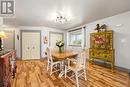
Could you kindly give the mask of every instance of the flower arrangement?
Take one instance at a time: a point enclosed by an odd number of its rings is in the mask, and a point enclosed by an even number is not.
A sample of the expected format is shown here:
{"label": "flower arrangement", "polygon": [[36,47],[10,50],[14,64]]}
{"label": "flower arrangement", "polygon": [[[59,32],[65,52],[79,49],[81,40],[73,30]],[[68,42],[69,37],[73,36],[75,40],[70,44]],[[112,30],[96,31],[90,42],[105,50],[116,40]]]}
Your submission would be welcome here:
{"label": "flower arrangement", "polygon": [[63,40],[58,41],[56,42],[56,46],[60,47],[59,48],[59,51],[61,54],[62,50],[61,48],[65,45],[64,44]]}
{"label": "flower arrangement", "polygon": [[102,36],[98,35],[99,36],[95,36],[94,40],[95,44],[95,46],[101,47],[104,43],[105,42]]}
{"label": "flower arrangement", "polygon": [[102,37],[100,36],[96,37],[95,38],[95,43],[100,45],[103,44],[104,41]]}

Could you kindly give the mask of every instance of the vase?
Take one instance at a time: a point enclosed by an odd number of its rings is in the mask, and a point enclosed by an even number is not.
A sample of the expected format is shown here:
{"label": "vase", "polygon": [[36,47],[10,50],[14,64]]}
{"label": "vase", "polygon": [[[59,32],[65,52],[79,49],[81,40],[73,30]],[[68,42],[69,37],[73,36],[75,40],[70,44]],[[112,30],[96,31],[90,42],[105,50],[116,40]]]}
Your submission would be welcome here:
{"label": "vase", "polygon": [[59,53],[62,53],[62,49],[63,48],[59,47]]}

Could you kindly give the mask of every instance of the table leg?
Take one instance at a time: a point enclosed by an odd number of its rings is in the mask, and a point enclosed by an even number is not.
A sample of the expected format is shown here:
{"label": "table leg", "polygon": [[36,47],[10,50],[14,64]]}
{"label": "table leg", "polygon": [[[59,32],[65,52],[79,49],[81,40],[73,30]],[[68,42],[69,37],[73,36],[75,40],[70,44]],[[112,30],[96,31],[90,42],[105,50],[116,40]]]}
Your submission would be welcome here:
{"label": "table leg", "polygon": [[62,77],[65,73],[65,60],[63,60],[60,68],[61,68],[61,73],[60,71],[59,77]]}

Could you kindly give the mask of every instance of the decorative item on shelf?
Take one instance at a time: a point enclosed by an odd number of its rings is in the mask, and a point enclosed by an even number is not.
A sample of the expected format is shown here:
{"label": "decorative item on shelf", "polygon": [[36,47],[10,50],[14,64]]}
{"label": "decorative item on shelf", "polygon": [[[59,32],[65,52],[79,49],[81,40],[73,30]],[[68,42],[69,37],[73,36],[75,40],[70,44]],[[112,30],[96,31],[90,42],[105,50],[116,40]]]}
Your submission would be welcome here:
{"label": "decorative item on shelf", "polygon": [[95,35],[94,39],[95,47],[98,46],[98,48],[101,47],[101,44],[102,46],[105,41],[103,37],[101,36],[103,35]]}
{"label": "decorative item on shelf", "polygon": [[100,25],[99,24],[95,25],[97,26],[95,29],[95,31],[100,32]]}
{"label": "decorative item on shelf", "polygon": [[64,45],[64,43],[62,39],[61,41],[57,41],[56,44],[56,46],[60,47],[59,48],[59,49],[60,54],[62,52],[62,48]]}
{"label": "decorative item on shelf", "polygon": [[107,31],[107,27],[106,24],[104,24],[100,26],[100,24],[95,25],[97,26],[94,30],[97,32],[106,32]]}
{"label": "decorative item on shelf", "polygon": [[4,31],[0,31],[0,50],[1,52],[4,48],[3,49],[3,44],[2,39],[6,38],[7,37]]}
{"label": "decorative item on shelf", "polygon": [[107,27],[106,24],[104,24],[100,27],[101,31],[106,32],[107,31]]}

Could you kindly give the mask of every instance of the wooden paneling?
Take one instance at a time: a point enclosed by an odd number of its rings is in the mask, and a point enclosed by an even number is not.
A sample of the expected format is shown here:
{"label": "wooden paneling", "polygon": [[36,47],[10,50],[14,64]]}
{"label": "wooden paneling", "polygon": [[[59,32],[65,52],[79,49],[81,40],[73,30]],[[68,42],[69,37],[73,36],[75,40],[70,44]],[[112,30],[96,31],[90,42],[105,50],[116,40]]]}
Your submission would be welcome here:
{"label": "wooden paneling", "polygon": [[[58,77],[58,75],[59,73],[52,74],[52,76],[50,76],[46,69],[47,62],[46,60],[42,61],[36,60],[32,60],[30,61],[17,61],[17,73],[15,78],[13,79],[11,79],[11,87],[74,87],[76,86],[75,83],[71,82],[68,78],[60,77],[62,78]],[[98,65],[93,65],[87,62],[86,66],[87,74],[87,81],[86,81],[82,78],[79,79],[80,85],[80,87],[130,87],[128,83],[129,83],[129,77],[128,73],[123,72],[115,70],[115,72],[113,73],[110,68],[103,67]]]}

